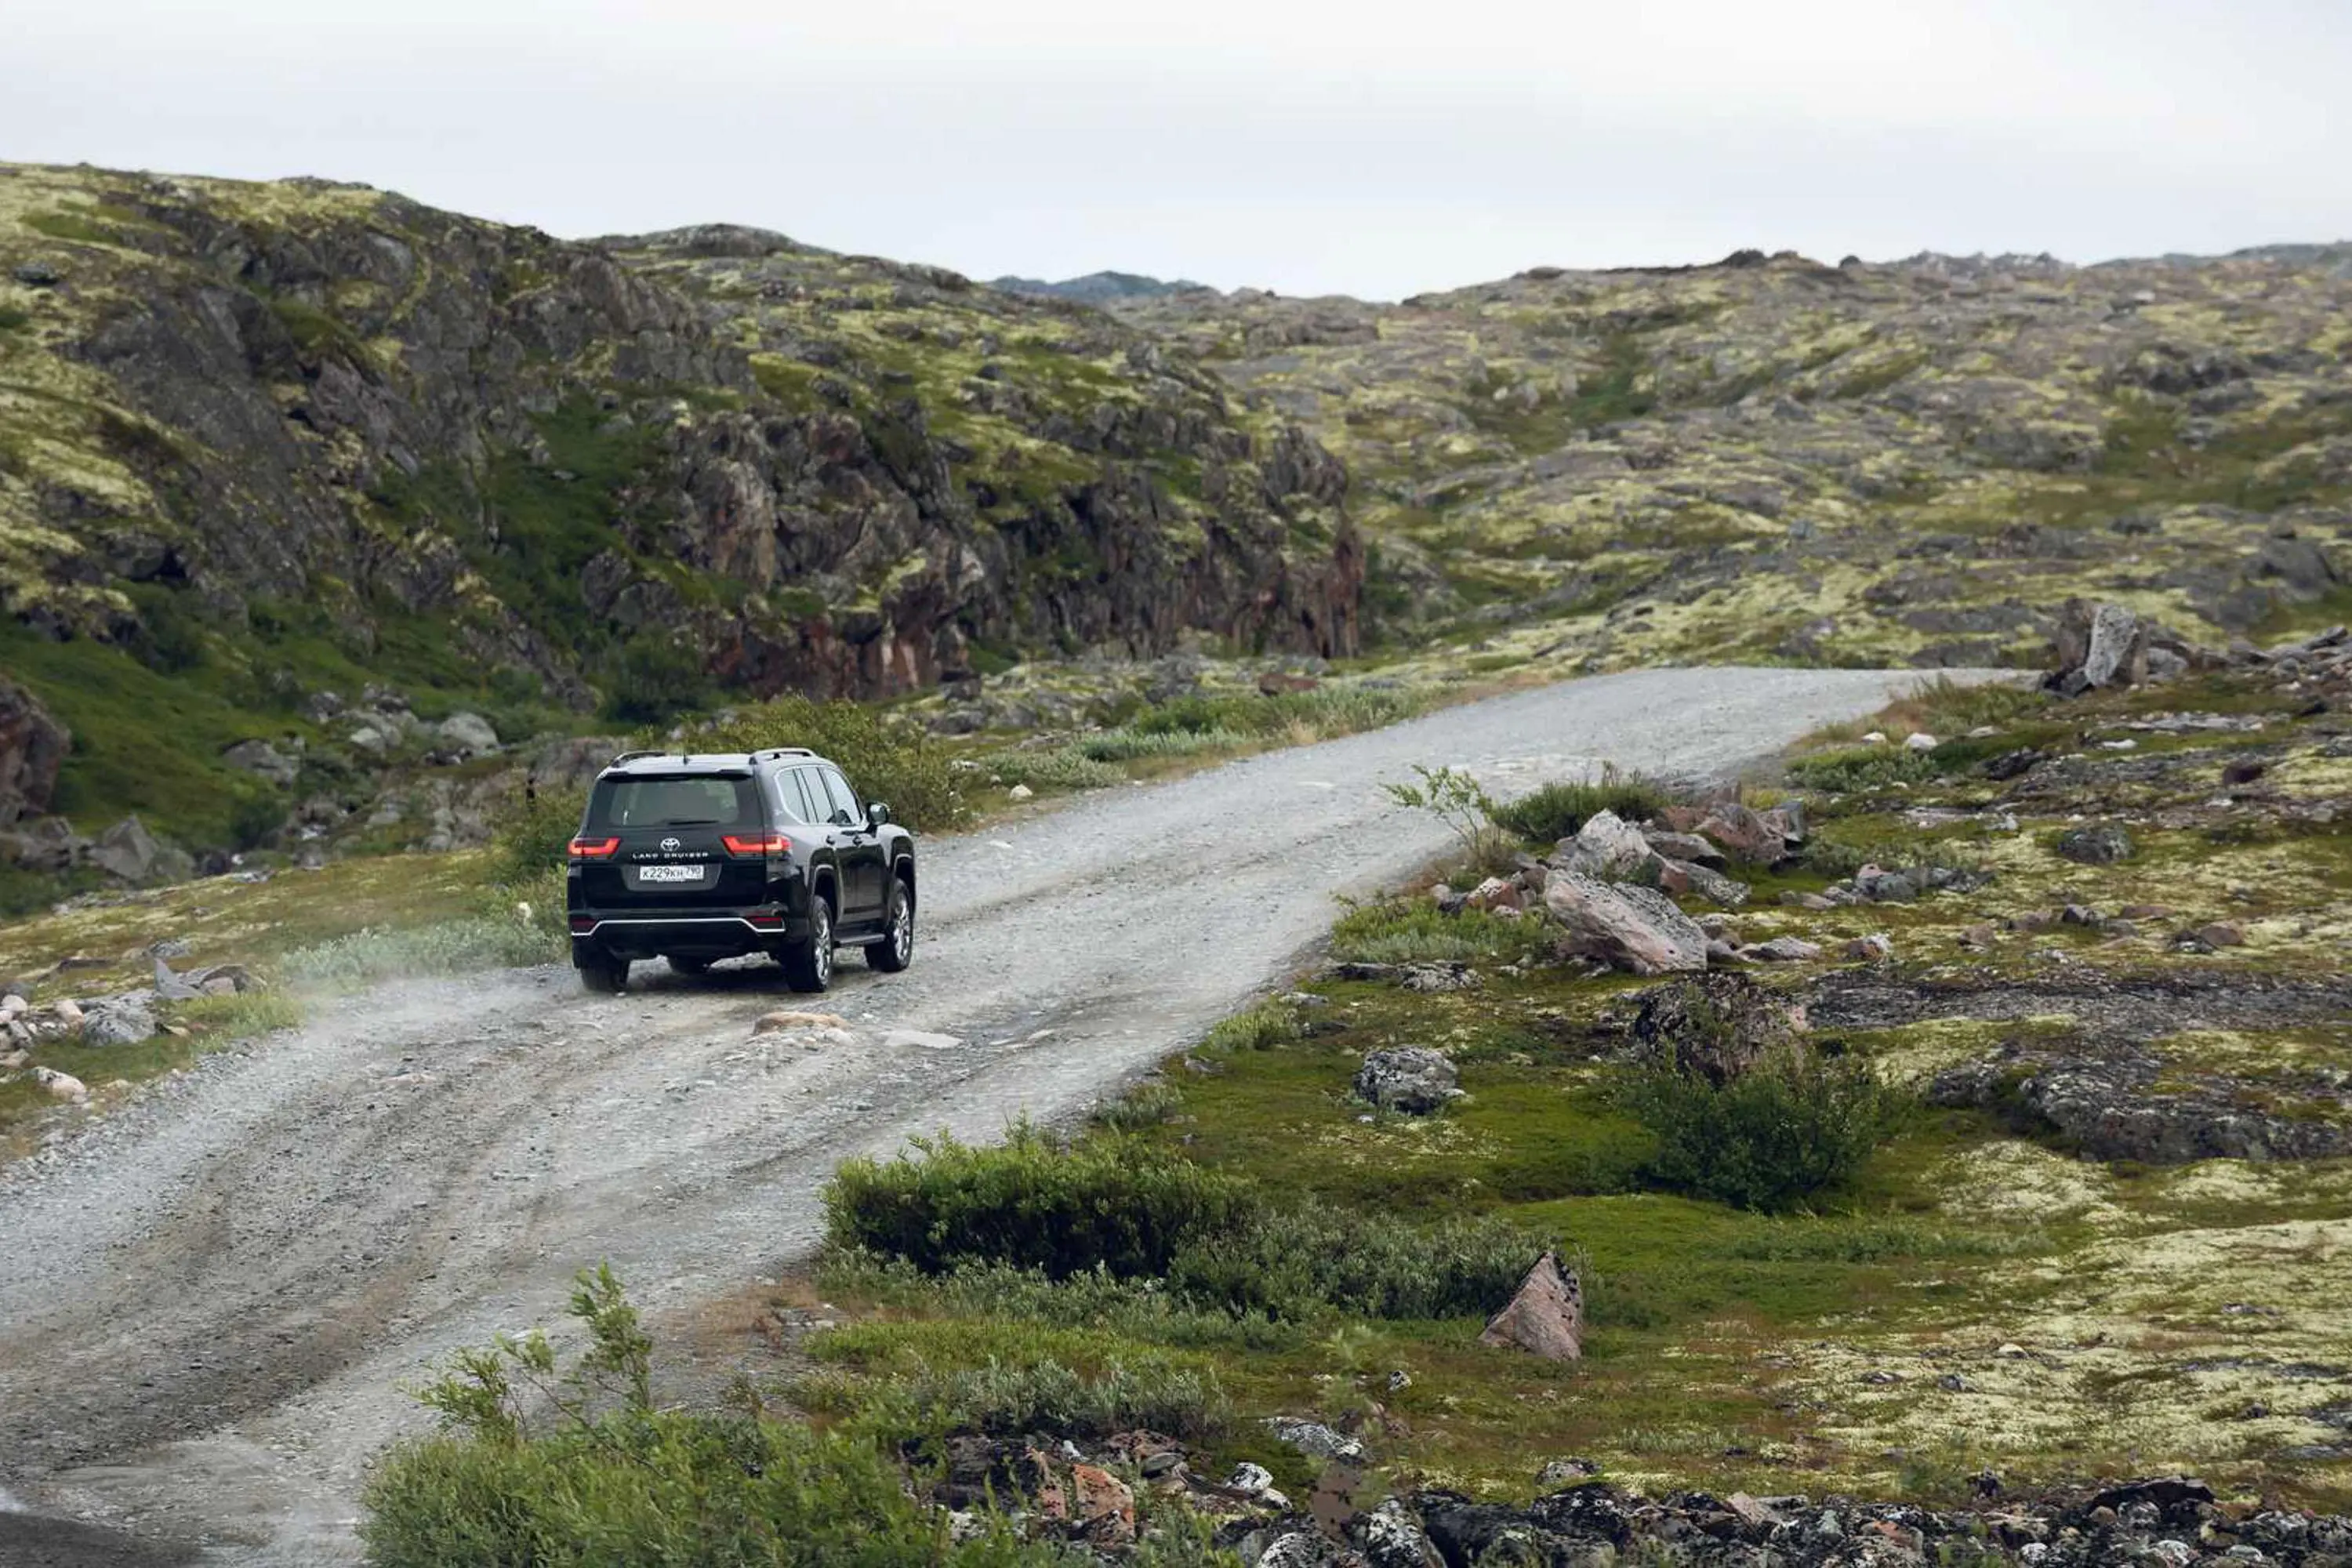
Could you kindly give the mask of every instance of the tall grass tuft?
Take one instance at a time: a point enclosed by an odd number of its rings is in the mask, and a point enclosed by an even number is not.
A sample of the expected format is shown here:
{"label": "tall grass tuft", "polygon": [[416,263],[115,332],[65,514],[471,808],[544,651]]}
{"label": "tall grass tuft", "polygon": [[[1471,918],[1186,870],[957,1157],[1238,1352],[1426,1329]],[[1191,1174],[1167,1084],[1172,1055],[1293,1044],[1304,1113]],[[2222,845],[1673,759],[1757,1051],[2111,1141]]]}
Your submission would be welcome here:
{"label": "tall grass tuft", "polygon": [[1605,765],[1598,780],[1549,784],[1515,800],[1490,808],[1495,824],[1528,845],[1549,846],[1576,834],[1589,818],[1605,809],[1631,823],[1652,818],[1672,800],[1664,784]]}

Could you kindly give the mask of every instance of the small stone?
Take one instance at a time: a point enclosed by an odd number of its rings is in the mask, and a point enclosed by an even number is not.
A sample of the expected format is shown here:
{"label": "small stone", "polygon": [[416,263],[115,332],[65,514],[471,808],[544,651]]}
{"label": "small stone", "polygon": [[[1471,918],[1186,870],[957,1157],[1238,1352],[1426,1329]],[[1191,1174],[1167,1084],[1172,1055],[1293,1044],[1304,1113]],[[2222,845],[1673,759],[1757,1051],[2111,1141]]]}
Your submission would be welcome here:
{"label": "small stone", "polygon": [[1288,1416],[1266,1417],[1262,1424],[1275,1439],[1310,1458],[1354,1462],[1367,1458],[1363,1445],[1324,1424]]}
{"label": "small stone", "polygon": [[1580,1457],[1550,1459],[1537,1472],[1537,1483],[1544,1487],[1559,1487],[1597,1475],[1601,1467],[1594,1461]]}
{"label": "small stone", "polygon": [[[1418,1521],[1398,1498],[1389,1498],[1361,1521],[1363,1558],[1373,1568],[1441,1568],[1444,1561]],[[1347,1561],[1324,1557],[1324,1562]]]}
{"label": "small stone", "polygon": [[1848,941],[1843,951],[1845,957],[1852,960],[1873,962],[1892,958],[1894,949],[1891,938],[1883,933],[1874,933]]}
{"label": "small stone", "polygon": [[2132,838],[2125,829],[2112,823],[2070,830],[2060,834],[2053,847],[2062,858],[2084,865],[2105,865],[2129,858],[2136,849]]}
{"label": "small stone", "polygon": [[89,1098],[88,1087],[78,1078],[56,1069],[42,1067],[34,1068],[35,1079],[52,1099],[79,1102]]}
{"label": "small stone", "polygon": [[1271,1473],[1262,1467],[1251,1462],[1238,1464],[1223,1484],[1229,1489],[1253,1498],[1265,1493],[1272,1488],[1273,1479]]}
{"label": "small stone", "polygon": [[1580,1285],[1574,1271],[1562,1269],[1556,1254],[1547,1249],[1532,1268],[1510,1302],[1489,1321],[1478,1339],[1483,1345],[1517,1347],[1547,1361],[1569,1361],[1580,1359],[1583,1324]]}
{"label": "small stone", "polygon": [[1884,744],[1888,738],[1883,731],[1874,731],[1864,734],[1859,738],[1861,742],[1866,744]]}
{"label": "small stone", "polygon": [[1785,963],[1806,962],[1820,958],[1822,951],[1819,944],[1790,936],[1781,936],[1741,949],[1741,955],[1753,960],[1769,963]]}
{"label": "small stone", "polygon": [[1925,732],[1916,732],[1906,737],[1903,743],[1906,750],[1919,752],[1933,751],[1940,742],[1935,735]]}
{"label": "small stone", "polygon": [[458,712],[441,721],[436,730],[444,743],[462,755],[478,756],[496,752],[499,745],[499,739],[493,726],[480,715],[468,712]]}
{"label": "small stone", "polygon": [[69,1026],[77,1026],[84,1021],[84,1012],[71,998],[64,998],[56,1003],[51,1010],[59,1022]]}
{"label": "small stone", "polygon": [[1134,1497],[1127,1484],[1099,1467],[1077,1462],[1070,1468],[1070,1487],[1073,1515],[1097,1546],[1123,1545],[1134,1540],[1136,1519]]}
{"label": "small stone", "polygon": [[803,1011],[785,1010],[766,1014],[755,1022],[752,1032],[754,1036],[778,1032],[800,1030],[839,1030],[847,1028],[846,1021],[838,1015]]}
{"label": "small stone", "polygon": [[139,1044],[153,1037],[158,1031],[154,1018],[144,1007],[121,1001],[91,1009],[84,1017],[80,1028],[81,1042],[87,1046],[102,1047]]}
{"label": "small stone", "polygon": [[1454,1065],[1443,1053],[1421,1046],[1375,1050],[1366,1055],[1352,1085],[1357,1098],[1381,1109],[1416,1116],[1433,1114],[1462,1095]]}
{"label": "small stone", "polygon": [[1009,798],[1017,802],[1026,801],[1034,797],[1035,792],[1025,784],[1015,784],[1008,792]]}
{"label": "small stone", "polygon": [[2198,928],[2191,933],[2196,940],[2213,949],[2243,946],[2247,940],[2243,928],[2235,922],[2215,921]]}

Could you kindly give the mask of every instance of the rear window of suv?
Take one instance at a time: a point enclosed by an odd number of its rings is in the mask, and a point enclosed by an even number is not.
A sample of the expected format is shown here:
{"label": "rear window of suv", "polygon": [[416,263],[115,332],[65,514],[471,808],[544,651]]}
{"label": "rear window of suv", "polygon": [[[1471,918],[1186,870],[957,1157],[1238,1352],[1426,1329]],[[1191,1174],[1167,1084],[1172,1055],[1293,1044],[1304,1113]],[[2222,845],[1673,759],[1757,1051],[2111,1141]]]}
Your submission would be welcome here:
{"label": "rear window of suv", "polygon": [[592,797],[588,820],[591,826],[619,828],[757,825],[761,820],[759,795],[753,780],[747,776],[693,775],[601,780]]}

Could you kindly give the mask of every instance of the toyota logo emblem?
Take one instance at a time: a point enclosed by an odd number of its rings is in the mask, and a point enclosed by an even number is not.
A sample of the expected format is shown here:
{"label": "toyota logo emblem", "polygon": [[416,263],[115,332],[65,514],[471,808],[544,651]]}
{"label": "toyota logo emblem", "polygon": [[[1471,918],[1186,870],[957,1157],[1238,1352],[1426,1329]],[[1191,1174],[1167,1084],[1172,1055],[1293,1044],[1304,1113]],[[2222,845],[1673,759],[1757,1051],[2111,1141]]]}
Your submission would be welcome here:
{"label": "toyota logo emblem", "polygon": [[661,841],[660,847],[663,851],[676,851],[681,847],[681,840],[675,837],[669,837]]}

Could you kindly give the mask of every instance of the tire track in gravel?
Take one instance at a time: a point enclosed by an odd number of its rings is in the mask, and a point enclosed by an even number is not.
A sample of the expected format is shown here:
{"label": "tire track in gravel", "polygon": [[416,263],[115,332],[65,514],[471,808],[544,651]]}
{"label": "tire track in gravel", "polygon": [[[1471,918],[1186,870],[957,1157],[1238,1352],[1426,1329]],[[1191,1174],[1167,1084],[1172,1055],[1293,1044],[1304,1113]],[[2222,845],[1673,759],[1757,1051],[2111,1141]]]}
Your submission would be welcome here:
{"label": "tire track in gravel", "polygon": [[[985,1138],[1015,1115],[1066,1116],[1189,1039],[1278,973],[1329,921],[1332,893],[1403,874],[1444,847],[1445,830],[1393,806],[1377,786],[1421,763],[1468,765],[1504,795],[1611,761],[1663,773],[1719,773],[1831,720],[1870,710],[1919,677],[1906,672],[1661,670],[1570,683],[1452,709],[1381,731],[1248,759],[1162,784],[1098,792],[1029,822],[924,845],[919,961],[899,977],[846,969],[825,1003],[862,1031],[854,1051],[748,1039],[749,1021],[787,994],[764,966],[685,983],[649,964],[627,997],[581,997],[566,971],[513,972],[395,986],[330,1008],[298,1033],[222,1056],[49,1154],[0,1172],[0,1485],[30,1503],[159,1551],[182,1542],[223,1563],[353,1563],[353,1501],[368,1455],[420,1421],[401,1389],[454,1348],[556,1317],[573,1270],[608,1258],[646,1308],[686,1308],[769,1272],[814,1241],[817,1188],[838,1159],[940,1128]],[[0,1507],[0,1549],[67,1530]],[[885,1037],[893,1028],[946,1032],[962,1042],[950,1050]]]}

